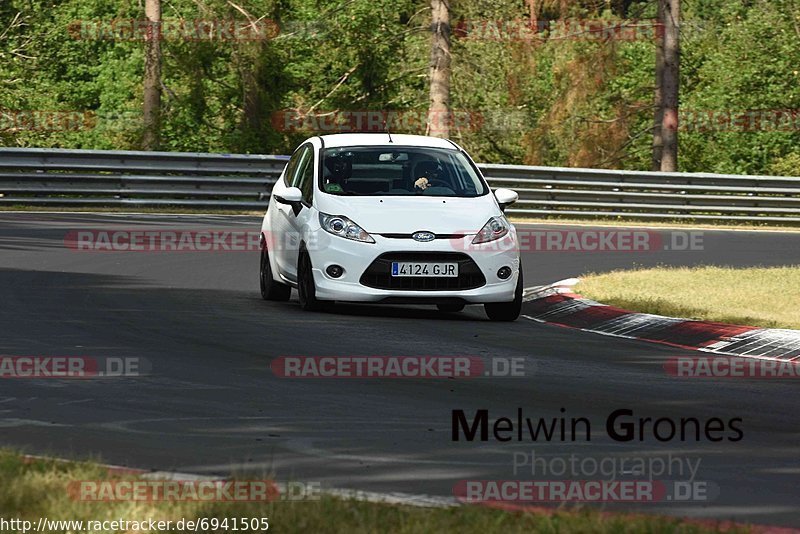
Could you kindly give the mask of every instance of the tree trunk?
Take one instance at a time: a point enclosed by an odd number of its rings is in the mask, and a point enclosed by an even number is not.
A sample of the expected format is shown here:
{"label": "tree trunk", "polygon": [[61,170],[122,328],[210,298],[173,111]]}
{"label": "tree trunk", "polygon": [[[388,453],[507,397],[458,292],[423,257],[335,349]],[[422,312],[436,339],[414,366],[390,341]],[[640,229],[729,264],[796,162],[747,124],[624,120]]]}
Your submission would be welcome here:
{"label": "tree trunk", "polygon": [[537,27],[538,23],[538,12],[536,4],[536,0],[528,0],[529,11],[529,15],[530,27],[531,31],[536,32]]}
{"label": "tree trunk", "polygon": [[249,57],[249,63],[242,66],[243,107],[244,115],[244,127],[251,132],[256,132],[260,133],[262,125],[261,120],[261,111],[262,105],[261,90],[259,86],[259,78],[258,53],[264,53],[259,47],[259,51],[251,56],[248,54],[244,54],[245,59]]}
{"label": "tree trunk", "polygon": [[653,146],[651,171],[661,171],[661,165],[663,144],[662,133],[662,125],[664,114],[663,92],[664,52],[664,10],[665,4],[664,0],[659,0],[657,8],[658,12],[657,19],[655,61],[655,106],[653,130]]}
{"label": "tree trunk", "polygon": [[430,135],[445,138],[449,137],[451,117],[450,108],[450,25],[449,0],[431,0],[432,16],[432,26],[430,77],[430,102],[427,129]]}
{"label": "tree trunk", "polygon": [[161,0],[145,0],[145,15],[149,25],[145,40],[145,67],[143,87],[144,91],[143,114],[143,150],[155,150],[159,147],[161,86],[160,82],[161,74],[161,57],[160,46],[161,34],[160,30],[161,16]]}
{"label": "tree trunk", "polygon": [[679,59],[680,55],[679,42],[680,0],[661,0],[665,3],[664,10],[664,62],[662,91],[663,107],[664,111],[662,119],[662,133],[663,146],[661,162],[661,171],[673,172],[678,170],[678,117],[679,95]]}

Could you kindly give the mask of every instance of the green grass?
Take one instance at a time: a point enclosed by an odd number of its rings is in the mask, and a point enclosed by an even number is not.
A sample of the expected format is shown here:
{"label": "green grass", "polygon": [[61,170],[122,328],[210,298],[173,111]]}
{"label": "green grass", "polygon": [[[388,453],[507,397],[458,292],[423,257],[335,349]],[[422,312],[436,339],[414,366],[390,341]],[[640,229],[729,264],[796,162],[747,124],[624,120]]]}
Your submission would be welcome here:
{"label": "green grass", "polygon": [[25,461],[14,451],[0,449],[0,517],[25,519],[35,522],[41,517],[69,520],[140,520],[149,518],[176,521],[181,518],[269,518],[269,532],[289,532],[363,533],[386,532],[408,533],[451,532],[484,534],[490,532],[516,533],[531,532],[556,533],[586,532],[607,533],[677,533],[748,532],[745,528],[725,529],[712,523],[696,523],[673,518],[637,515],[613,515],[587,511],[561,511],[551,514],[519,513],[501,511],[478,506],[463,506],[448,508],[425,508],[371,503],[325,497],[318,501],[254,503],[191,503],[87,502],[75,501],[67,493],[69,481],[135,477],[110,475],[107,470],[96,464],[63,462],[52,460]]}
{"label": "green grass", "polygon": [[800,329],[800,266],[769,268],[737,268],[705,266],[693,268],[670,268],[664,267],[585,275],[576,287],[577,292],[593,300],[634,311],[676,317],[706,320],[761,327]]}

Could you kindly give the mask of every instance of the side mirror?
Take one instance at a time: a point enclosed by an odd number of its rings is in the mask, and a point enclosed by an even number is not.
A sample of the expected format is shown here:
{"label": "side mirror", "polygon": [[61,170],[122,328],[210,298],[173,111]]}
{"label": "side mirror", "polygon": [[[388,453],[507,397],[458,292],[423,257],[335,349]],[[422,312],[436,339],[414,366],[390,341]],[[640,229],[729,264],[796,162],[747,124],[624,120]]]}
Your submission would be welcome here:
{"label": "side mirror", "polygon": [[494,191],[495,197],[500,206],[501,210],[505,211],[506,207],[512,204],[517,201],[519,197],[518,193],[512,190],[503,188],[499,188]]}
{"label": "side mirror", "polygon": [[291,206],[295,215],[298,215],[302,208],[302,193],[300,189],[296,187],[289,187],[280,195],[274,195],[276,202]]}

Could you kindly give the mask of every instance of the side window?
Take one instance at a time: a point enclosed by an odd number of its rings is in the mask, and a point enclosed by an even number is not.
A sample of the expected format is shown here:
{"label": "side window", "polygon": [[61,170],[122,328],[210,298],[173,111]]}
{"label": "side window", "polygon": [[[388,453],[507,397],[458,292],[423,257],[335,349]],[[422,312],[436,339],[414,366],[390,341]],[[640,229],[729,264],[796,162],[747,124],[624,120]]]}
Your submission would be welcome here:
{"label": "side window", "polygon": [[312,201],[314,178],[314,151],[312,147],[308,146],[304,150],[304,154],[297,168],[293,185],[301,190],[304,199],[308,204]]}
{"label": "side window", "polygon": [[291,186],[292,184],[295,171],[305,151],[304,148],[302,148],[295,151],[291,157],[286,167],[283,175],[284,177],[284,181],[287,186]]}
{"label": "side window", "polygon": [[299,187],[299,181],[303,170],[308,160],[309,152],[310,152],[307,146],[303,146],[297,151],[298,159],[297,163],[292,170],[292,174],[287,174],[287,184],[294,187]]}

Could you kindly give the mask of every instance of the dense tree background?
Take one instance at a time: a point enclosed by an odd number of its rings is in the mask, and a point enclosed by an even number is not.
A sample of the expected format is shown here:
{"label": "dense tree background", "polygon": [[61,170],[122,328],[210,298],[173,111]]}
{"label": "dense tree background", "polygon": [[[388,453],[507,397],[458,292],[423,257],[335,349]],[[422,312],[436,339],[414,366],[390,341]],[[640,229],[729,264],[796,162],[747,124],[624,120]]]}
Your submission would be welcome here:
{"label": "dense tree background", "polygon": [[[163,42],[161,150],[286,153],[309,133],[276,129],[275,114],[285,110],[325,112],[335,110],[399,110],[424,113],[428,106],[429,5],[420,0],[174,0],[163,3],[163,20],[273,20],[281,29],[276,38],[249,41],[168,39]],[[532,6],[523,0],[452,0],[453,21],[451,99],[453,109],[480,112],[483,123],[450,131],[479,161],[567,166],[649,169],[651,157],[655,44],[653,40],[613,41],[567,38],[546,30],[536,34],[534,39],[510,39],[492,30],[498,21],[527,21]],[[0,6],[0,111],[55,110],[91,112],[97,120],[75,131],[15,130],[0,122],[0,145],[113,149],[140,149],[143,58],[143,42],[136,40],[78,38],[77,21],[143,20],[143,4],[102,0],[3,0]],[[800,109],[800,0],[683,0],[681,108],[688,110]],[[791,131],[681,131],[680,166],[685,171],[800,175],[800,117]],[[655,19],[655,0],[533,0],[539,19]],[[495,21],[494,25],[476,28],[473,21]]]}

